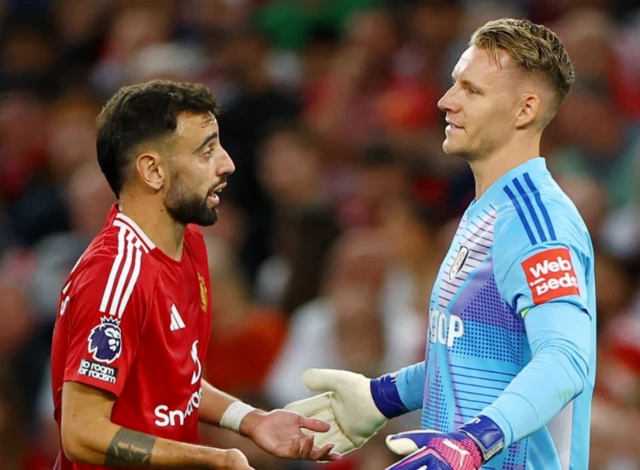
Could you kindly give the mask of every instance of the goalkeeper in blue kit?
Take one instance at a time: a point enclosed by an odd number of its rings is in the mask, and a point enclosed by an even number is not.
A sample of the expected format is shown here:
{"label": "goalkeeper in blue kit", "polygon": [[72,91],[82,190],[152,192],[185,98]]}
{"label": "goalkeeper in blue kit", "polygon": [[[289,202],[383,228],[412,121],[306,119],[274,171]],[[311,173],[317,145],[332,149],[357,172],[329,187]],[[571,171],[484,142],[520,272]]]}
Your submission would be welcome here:
{"label": "goalkeeper in blue kit", "polygon": [[306,389],[324,393],[289,404],[286,408],[331,422],[331,431],[315,435],[317,445],[335,442],[334,451],[344,454],[360,447],[392,418],[414,410],[422,409],[421,429],[386,437],[389,449],[405,457],[388,469],[409,470],[566,470],[588,469],[590,412],[595,373],[596,307],[593,248],[586,228],[574,205],[555,183],[540,155],[541,133],[557,112],[575,79],[572,64],[558,37],[548,29],[525,20],[503,19],[486,23],[472,35],[469,45],[453,70],[453,84],[439,102],[448,123],[443,149],[449,154],[461,156],[469,163],[475,177],[476,197],[464,213],[431,293],[425,361],[375,379],[346,371],[308,369],[302,377]]}

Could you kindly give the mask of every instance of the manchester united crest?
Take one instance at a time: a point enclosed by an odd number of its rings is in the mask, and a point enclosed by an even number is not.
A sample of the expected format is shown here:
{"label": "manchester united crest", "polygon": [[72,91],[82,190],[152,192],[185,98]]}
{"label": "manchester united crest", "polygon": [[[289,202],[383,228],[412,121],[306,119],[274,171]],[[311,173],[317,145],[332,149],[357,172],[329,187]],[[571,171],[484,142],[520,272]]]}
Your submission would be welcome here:
{"label": "manchester united crest", "polygon": [[205,279],[200,273],[198,273],[198,277],[200,290],[201,306],[202,311],[205,312],[207,311],[208,301],[208,294]]}

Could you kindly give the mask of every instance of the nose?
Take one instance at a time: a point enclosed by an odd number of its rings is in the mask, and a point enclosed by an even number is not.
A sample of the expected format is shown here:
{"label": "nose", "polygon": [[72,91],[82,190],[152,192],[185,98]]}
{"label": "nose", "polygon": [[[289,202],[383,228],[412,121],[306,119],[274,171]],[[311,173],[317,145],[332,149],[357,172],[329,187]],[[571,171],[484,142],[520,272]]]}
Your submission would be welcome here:
{"label": "nose", "polygon": [[229,154],[224,149],[221,161],[217,168],[217,176],[226,176],[234,173],[236,168],[234,163]]}
{"label": "nose", "polygon": [[455,86],[450,87],[440,99],[437,104],[438,108],[446,113],[452,112],[457,112],[459,109],[459,105],[455,97]]}

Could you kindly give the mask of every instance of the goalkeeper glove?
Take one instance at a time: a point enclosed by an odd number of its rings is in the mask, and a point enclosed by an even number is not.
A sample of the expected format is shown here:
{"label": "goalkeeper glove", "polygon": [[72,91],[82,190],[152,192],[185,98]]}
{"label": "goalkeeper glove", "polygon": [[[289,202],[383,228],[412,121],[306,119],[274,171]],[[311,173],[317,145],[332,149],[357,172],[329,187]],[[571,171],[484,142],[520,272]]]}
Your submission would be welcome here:
{"label": "goalkeeper glove", "polygon": [[386,440],[387,445],[394,453],[408,456],[386,469],[389,470],[477,470],[504,447],[504,435],[495,423],[487,417],[479,416],[461,427],[456,432],[442,433],[435,431],[411,431],[388,436]]}
{"label": "goalkeeper glove", "polygon": [[333,451],[343,455],[362,446],[366,442],[391,418],[409,412],[400,400],[393,375],[386,375],[378,379],[371,380],[362,375],[346,371],[323,369],[309,369],[302,376],[303,385],[310,391],[325,392],[319,395],[288,404],[285,409],[294,411],[307,417],[323,420],[330,424],[330,430],[325,433],[315,433],[315,444],[321,447],[329,443],[335,444]]}

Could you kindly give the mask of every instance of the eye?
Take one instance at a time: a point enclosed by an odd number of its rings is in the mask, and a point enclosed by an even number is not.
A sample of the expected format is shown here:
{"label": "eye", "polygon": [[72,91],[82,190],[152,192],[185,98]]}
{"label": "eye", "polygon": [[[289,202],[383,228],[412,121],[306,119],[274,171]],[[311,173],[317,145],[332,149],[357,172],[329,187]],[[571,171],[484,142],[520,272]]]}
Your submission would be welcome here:
{"label": "eye", "polygon": [[478,94],[478,91],[473,88],[469,87],[466,88],[467,93],[472,94]]}

